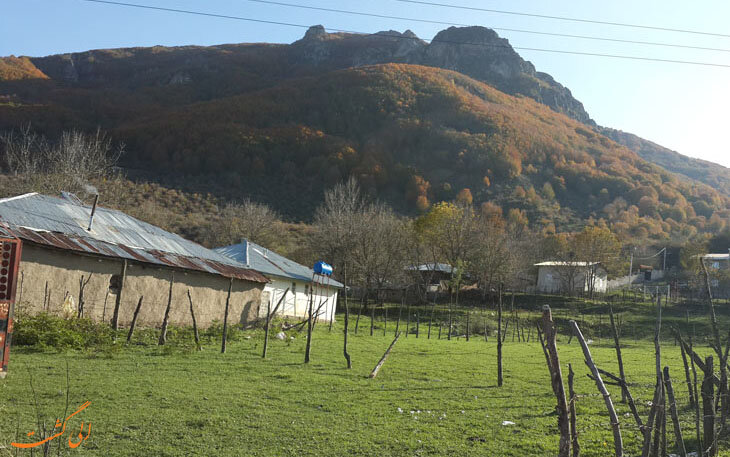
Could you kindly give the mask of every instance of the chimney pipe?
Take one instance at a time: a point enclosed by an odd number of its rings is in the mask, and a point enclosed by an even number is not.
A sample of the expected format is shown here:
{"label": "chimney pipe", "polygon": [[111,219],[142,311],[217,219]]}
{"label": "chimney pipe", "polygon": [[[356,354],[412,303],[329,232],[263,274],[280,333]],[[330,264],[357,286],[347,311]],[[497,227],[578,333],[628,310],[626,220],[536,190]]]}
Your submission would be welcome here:
{"label": "chimney pipe", "polygon": [[87,230],[87,231],[91,231],[92,227],[93,220],[97,205],[99,197],[98,193],[97,195],[95,195],[93,204],[90,216],[89,224]]}

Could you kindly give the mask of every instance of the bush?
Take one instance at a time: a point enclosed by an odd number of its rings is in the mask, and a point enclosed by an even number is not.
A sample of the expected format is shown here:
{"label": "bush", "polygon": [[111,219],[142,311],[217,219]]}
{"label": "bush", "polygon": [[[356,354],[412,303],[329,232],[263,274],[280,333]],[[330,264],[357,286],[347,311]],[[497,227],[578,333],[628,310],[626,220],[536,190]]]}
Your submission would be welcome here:
{"label": "bush", "polygon": [[112,341],[113,330],[106,324],[97,323],[89,319],[66,319],[46,313],[42,313],[34,316],[18,316],[14,323],[13,344],[19,346],[30,346],[40,349],[54,348],[59,351],[71,349],[84,349],[98,346],[107,345]]}

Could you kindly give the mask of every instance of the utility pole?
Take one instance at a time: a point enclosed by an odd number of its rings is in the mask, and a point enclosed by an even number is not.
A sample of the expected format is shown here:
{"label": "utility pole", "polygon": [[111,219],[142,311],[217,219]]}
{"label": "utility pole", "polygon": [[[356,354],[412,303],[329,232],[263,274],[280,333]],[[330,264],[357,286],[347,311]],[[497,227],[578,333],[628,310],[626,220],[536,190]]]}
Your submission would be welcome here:
{"label": "utility pole", "polygon": [[666,269],[666,264],[667,250],[666,245],[663,249],[663,271],[667,270]]}

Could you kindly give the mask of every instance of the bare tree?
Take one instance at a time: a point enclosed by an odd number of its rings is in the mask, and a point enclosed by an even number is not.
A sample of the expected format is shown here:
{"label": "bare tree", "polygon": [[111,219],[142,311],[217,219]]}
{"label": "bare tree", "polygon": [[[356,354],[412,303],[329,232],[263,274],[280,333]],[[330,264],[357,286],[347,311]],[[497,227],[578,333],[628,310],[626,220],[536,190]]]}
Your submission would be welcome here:
{"label": "bare tree", "polygon": [[271,248],[276,247],[284,232],[279,214],[266,205],[247,199],[239,203],[229,203],[219,212],[219,221],[211,225],[210,237],[209,242],[213,245],[225,245],[239,243],[243,239]]}
{"label": "bare tree", "polygon": [[93,179],[110,176],[124,151],[124,144],[114,145],[110,137],[98,128],[93,134],[75,130],[63,132],[60,138],[54,142],[35,132],[28,125],[21,128],[18,132],[12,131],[0,134],[0,142],[4,168],[12,174],[35,178],[33,186],[45,191],[75,190],[88,186],[88,182]]}

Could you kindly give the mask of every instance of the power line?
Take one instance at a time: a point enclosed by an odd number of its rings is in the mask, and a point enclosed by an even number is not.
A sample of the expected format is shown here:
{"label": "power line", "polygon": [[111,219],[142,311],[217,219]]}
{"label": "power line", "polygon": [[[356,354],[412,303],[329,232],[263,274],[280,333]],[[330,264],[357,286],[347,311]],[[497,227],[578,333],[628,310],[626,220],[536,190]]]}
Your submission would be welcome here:
{"label": "power line", "polygon": [[643,29],[681,33],[730,38],[730,34],[726,34],[687,29],[681,29],[649,25],[614,22],[571,17],[546,15],[542,14],[530,13],[474,7],[462,5],[447,4],[420,0],[394,0],[400,2],[466,10],[527,17],[585,23],[615,26],[620,27]]}
{"label": "power line", "polygon": [[[461,45],[470,45],[495,48],[499,48],[570,55],[575,55],[641,61],[668,63],[725,68],[730,68],[730,65],[706,62],[656,58],[648,57],[575,51],[528,47],[520,47],[490,43],[468,42],[437,39],[428,40],[399,34],[392,34],[385,32],[377,32],[379,36],[428,42]],[[243,21],[309,29],[309,25],[298,24],[278,21],[260,19],[190,10],[170,8],[108,0],[79,0],[86,2],[128,7],[160,11],[194,15]],[[373,35],[372,33],[334,28],[325,28],[333,32],[363,35]]]}
{"label": "power line", "polygon": [[[548,36],[621,43],[668,47],[723,52],[730,52],[730,49],[724,48],[717,48],[669,43],[623,39],[610,38],[606,37],[548,32],[525,29],[519,29],[489,26],[492,30]],[[364,12],[303,5],[269,0],[245,0],[250,2],[288,7],[353,15],[422,23],[442,25],[466,27],[472,26],[475,24],[470,24],[406,17]]]}

